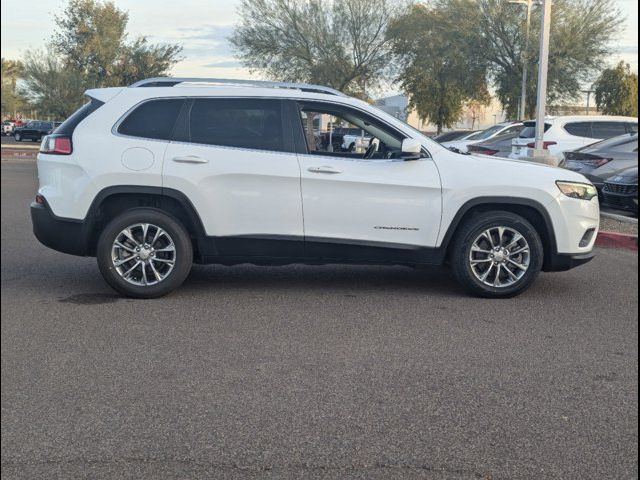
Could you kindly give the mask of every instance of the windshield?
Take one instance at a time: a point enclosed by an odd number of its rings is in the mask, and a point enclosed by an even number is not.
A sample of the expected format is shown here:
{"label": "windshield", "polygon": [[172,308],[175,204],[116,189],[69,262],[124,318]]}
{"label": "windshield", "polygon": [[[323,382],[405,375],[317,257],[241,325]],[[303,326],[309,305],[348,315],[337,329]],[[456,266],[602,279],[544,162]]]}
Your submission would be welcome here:
{"label": "windshield", "polygon": [[496,125],[480,132],[472,137],[468,137],[467,139],[480,140],[488,139],[489,138],[502,130],[505,127]]}

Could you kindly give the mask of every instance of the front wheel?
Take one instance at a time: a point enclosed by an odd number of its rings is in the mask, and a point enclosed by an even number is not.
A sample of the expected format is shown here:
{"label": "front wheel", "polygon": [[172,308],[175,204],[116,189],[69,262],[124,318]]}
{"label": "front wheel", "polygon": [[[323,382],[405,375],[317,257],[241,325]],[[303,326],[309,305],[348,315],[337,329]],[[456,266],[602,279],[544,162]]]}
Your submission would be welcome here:
{"label": "front wheel", "polygon": [[181,285],[188,275],[192,266],[193,254],[191,239],[185,229],[177,220],[161,211],[147,208],[140,208],[127,211],[115,218],[104,229],[97,244],[97,260],[99,268],[106,282],[117,291],[126,296],[137,298],[156,298],[167,294]]}
{"label": "front wheel", "polygon": [[520,294],[530,287],[542,269],[544,252],[540,236],[533,225],[521,216],[508,212],[486,212],[463,224],[456,237],[450,259],[455,277],[470,293],[487,298],[508,298]]}
{"label": "front wheel", "polygon": [[17,133],[18,134],[15,134],[14,138],[16,142],[20,142],[22,141],[22,137],[21,134]]}

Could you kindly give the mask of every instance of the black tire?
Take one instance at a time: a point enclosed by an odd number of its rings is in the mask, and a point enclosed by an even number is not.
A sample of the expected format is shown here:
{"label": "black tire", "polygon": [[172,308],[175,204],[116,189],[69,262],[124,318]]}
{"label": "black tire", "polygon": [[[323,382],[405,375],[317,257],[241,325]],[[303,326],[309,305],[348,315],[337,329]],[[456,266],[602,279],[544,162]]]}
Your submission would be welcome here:
{"label": "black tire", "polygon": [[[456,280],[469,292],[474,295],[486,298],[509,298],[520,294],[530,287],[541,271],[544,259],[544,250],[541,238],[533,225],[524,218],[514,213],[503,211],[494,211],[479,213],[464,223],[458,230],[449,256],[449,260]],[[529,262],[528,269],[520,279],[510,286],[498,287],[490,286],[481,281],[473,272],[470,260],[472,246],[474,242],[484,231],[498,227],[507,227],[520,233],[528,243],[529,249]]]}
{"label": "black tire", "polygon": [[[109,222],[100,235],[98,242],[96,255],[99,269],[107,283],[118,292],[128,297],[149,299],[164,296],[179,287],[187,277],[190,272],[193,260],[193,247],[189,234],[178,220],[162,211],[150,208],[137,208],[126,211]],[[139,223],[147,223],[156,225],[167,232],[173,241],[175,248],[175,262],[172,269],[164,279],[153,285],[140,286],[130,283],[119,274],[113,263],[111,255],[113,244],[119,234],[128,227]]]}

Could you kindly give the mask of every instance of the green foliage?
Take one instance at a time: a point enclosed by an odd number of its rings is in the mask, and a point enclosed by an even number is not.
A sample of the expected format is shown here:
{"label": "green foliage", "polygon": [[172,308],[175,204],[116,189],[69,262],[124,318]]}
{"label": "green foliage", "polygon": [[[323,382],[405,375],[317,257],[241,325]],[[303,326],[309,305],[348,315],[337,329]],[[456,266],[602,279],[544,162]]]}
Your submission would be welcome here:
{"label": "green foliage", "polygon": [[[414,96],[413,101],[419,112],[430,112],[427,117],[436,123],[439,117],[445,126],[459,119],[465,98],[485,98],[487,81],[492,85],[508,117],[516,118],[520,100],[524,59],[528,65],[527,100],[527,115],[534,116],[536,100],[541,8],[533,4],[530,37],[527,49],[526,34],[526,7],[503,0],[433,0],[425,5],[411,6],[409,11],[396,20],[389,33],[395,40],[395,50],[401,60],[400,79],[406,91]],[[583,84],[589,84],[609,54],[611,41],[619,31],[622,18],[613,0],[553,0],[547,99],[551,105],[578,100]],[[465,73],[464,82],[460,78],[460,73]]]}
{"label": "green foliage", "polygon": [[60,119],[66,118],[84,102],[84,91],[88,88],[85,78],[74,69],[68,68],[55,56],[45,51],[37,50],[27,52],[24,59],[24,70],[22,91],[30,100],[30,106],[45,115]]}
{"label": "green foliage", "polygon": [[467,24],[467,10],[475,8],[471,2],[466,0],[454,0],[447,3],[442,2],[429,6],[419,4],[411,6],[405,13],[394,20],[388,31],[388,37],[393,41],[393,52],[403,67],[400,71],[398,78],[404,91],[409,95],[411,106],[415,108],[419,116],[436,124],[439,133],[443,127],[450,127],[461,119],[465,106],[469,101],[487,105],[490,100],[486,82],[488,65],[481,56],[475,55],[474,51],[480,39],[475,37],[473,28]]}
{"label": "green foliage", "polygon": [[83,91],[89,88],[105,87],[126,85],[146,77],[165,75],[172,66],[180,60],[181,46],[150,44],[145,36],[129,41],[126,32],[128,13],[117,8],[113,2],[97,0],[70,0],[62,14],[55,17],[57,28],[48,47],[44,50],[26,52],[24,63],[24,94],[29,97],[32,107],[43,113],[61,118],[68,116],[83,102]]}
{"label": "green foliage", "polygon": [[595,84],[595,93],[596,103],[599,109],[605,114],[638,117],[638,75],[632,72],[629,64],[621,62],[614,68],[605,69]]}
{"label": "green foliage", "polygon": [[22,108],[23,100],[17,90],[17,80],[22,75],[23,69],[22,63],[18,61],[8,60],[2,57],[1,62],[1,111],[2,117],[8,116],[12,117]]}
{"label": "green foliage", "polygon": [[[548,79],[548,100],[551,105],[578,100],[583,85],[591,82],[593,77],[609,54],[611,41],[619,31],[622,21],[622,17],[613,0],[553,0]],[[529,48],[525,50],[525,7],[500,0],[478,0],[475,25],[484,40],[478,46],[476,54],[486,59],[491,65],[490,72],[497,94],[509,117],[515,117],[521,93],[522,65],[525,58],[529,66],[527,94],[527,114],[532,117],[535,110],[541,9],[533,5]]]}
{"label": "green foliage", "polygon": [[397,9],[387,0],[342,0],[333,2],[320,0],[243,0],[238,10],[241,20],[230,39],[244,65],[253,70],[263,71],[269,77],[283,81],[293,81],[317,83],[325,85],[360,96],[365,96],[366,89],[377,84],[389,61],[389,41],[385,36],[387,24]]}

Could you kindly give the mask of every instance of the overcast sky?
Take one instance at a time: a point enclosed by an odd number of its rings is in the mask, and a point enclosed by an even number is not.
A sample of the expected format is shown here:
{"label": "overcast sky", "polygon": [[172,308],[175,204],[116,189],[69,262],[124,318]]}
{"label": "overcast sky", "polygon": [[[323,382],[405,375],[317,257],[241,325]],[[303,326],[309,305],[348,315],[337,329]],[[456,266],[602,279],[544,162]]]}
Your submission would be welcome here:
{"label": "overcast sky", "polygon": [[[177,42],[183,45],[185,59],[174,68],[173,75],[237,78],[249,78],[249,72],[242,68],[234,58],[229,44],[226,39],[237,21],[236,9],[241,0],[115,0],[117,6],[129,12],[130,17],[128,30],[131,36],[146,35],[154,42]],[[18,59],[26,49],[42,47],[50,36],[54,27],[53,14],[62,11],[66,0],[1,0],[1,48],[2,58]],[[631,64],[634,70],[638,71],[638,0],[615,0],[627,19],[624,33],[615,42],[615,54],[611,59],[611,64],[622,58]]]}

